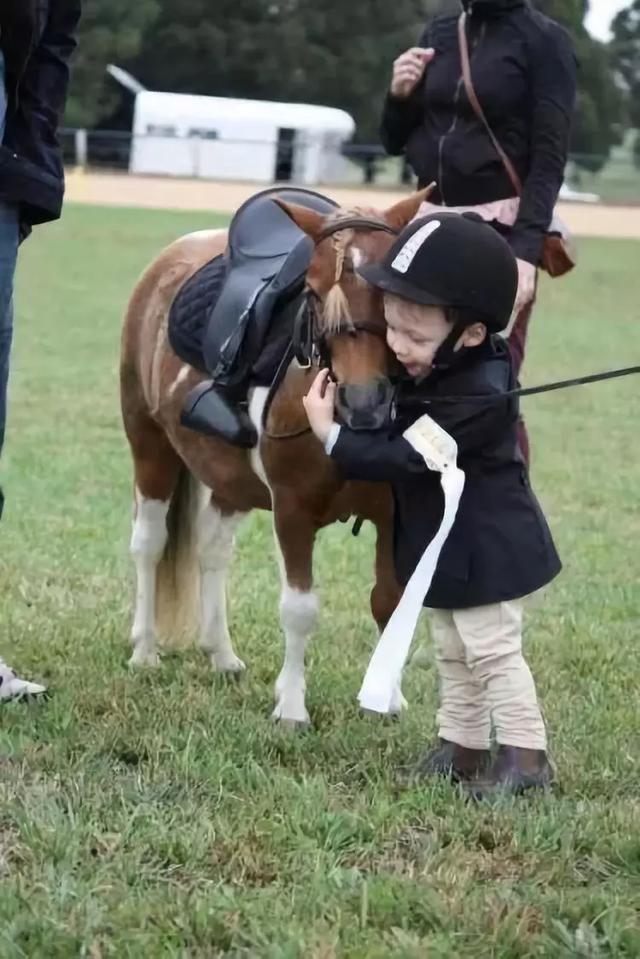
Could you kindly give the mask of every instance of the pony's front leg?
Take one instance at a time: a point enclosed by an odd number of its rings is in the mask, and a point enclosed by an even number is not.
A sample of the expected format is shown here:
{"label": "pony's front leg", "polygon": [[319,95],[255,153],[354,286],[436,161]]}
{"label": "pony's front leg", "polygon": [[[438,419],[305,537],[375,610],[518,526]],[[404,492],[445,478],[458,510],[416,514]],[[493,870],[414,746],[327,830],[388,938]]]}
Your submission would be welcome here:
{"label": "pony's front leg", "polygon": [[292,727],[308,726],[310,720],[305,701],[305,653],[308,640],[317,620],[319,602],[312,590],[312,558],[316,527],[311,517],[292,503],[275,495],[273,504],[275,532],[281,558],[281,580],[280,619],[285,638],[285,660],[275,686],[276,703],[273,718]]}

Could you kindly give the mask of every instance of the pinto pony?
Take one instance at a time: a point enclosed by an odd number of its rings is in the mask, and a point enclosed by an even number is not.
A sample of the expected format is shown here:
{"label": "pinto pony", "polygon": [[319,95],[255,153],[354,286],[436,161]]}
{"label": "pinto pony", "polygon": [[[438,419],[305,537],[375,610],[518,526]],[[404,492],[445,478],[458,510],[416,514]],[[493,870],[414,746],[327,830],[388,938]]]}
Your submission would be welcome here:
{"label": "pinto pony", "polygon": [[[292,360],[264,416],[268,389],[256,386],[249,394],[249,413],[261,436],[257,448],[247,451],[185,429],[179,422],[186,395],[205,376],[173,353],[167,331],[169,307],[184,284],[201,267],[226,249],[226,230],[203,231],[184,236],[165,249],[145,271],[133,291],[123,324],[121,361],[121,403],[124,426],[133,459],[135,504],[131,546],[137,577],[131,665],[157,666],[159,637],[173,642],[199,629],[199,644],[218,673],[238,673],[246,668],[233,649],[227,623],[226,582],[238,522],[252,509],[272,510],[282,578],[280,620],[285,637],[285,660],[276,683],[274,717],[293,726],[310,722],[305,702],[304,653],[318,614],[318,600],[313,591],[312,560],[316,532],[328,524],[354,516],[371,521],[376,526],[375,581],[371,594],[371,613],[382,631],[400,597],[392,558],[392,500],[385,484],[345,482],[309,429],[302,402],[323,356],[339,385],[338,411],[345,423],[376,409],[389,365],[381,294],[356,274],[357,266],[382,257],[394,238],[389,233],[401,230],[415,215],[427,191],[411,195],[377,216],[339,211],[329,216],[281,202],[286,212],[316,243],[306,278],[308,294],[314,301],[313,341],[322,345],[308,369]],[[398,712],[404,702],[399,688],[395,705]]]}

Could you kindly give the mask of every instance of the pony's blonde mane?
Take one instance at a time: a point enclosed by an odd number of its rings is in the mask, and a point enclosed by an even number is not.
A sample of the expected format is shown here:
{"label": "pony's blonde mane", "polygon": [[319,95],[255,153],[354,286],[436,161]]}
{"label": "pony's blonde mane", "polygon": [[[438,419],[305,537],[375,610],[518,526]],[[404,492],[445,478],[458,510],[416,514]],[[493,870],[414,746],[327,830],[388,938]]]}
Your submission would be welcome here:
{"label": "pony's blonde mane", "polygon": [[[332,239],[335,256],[335,265],[334,282],[325,299],[323,313],[323,327],[326,333],[334,333],[345,327],[351,326],[353,322],[348,300],[341,285],[345,259],[348,248],[355,235],[355,231],[351,229],[345,229],[332,234]],[[347,215],[343,210],[335,217],[334,222],[338,222]]]}
{"label": "pony's blonde mane", "polygon": [[[331,235],[335,257],[335,266],[334,281],[324,301],[323,318],[322,326],[325,332],[334,333],[353,326],[353,319],[347,298],[341,284],[346,255],[349,247],[355,238],[356,232],[353,228],[346,225],[355,218],[369,218],[382,223],[381,216],[378,211],[366,208],[357,208],[350,210],[338,210],[327,219],[327,226],[332,226],[336,228],[336,232]],[[346,222],[343,230],[339,228],[342,221]]]}

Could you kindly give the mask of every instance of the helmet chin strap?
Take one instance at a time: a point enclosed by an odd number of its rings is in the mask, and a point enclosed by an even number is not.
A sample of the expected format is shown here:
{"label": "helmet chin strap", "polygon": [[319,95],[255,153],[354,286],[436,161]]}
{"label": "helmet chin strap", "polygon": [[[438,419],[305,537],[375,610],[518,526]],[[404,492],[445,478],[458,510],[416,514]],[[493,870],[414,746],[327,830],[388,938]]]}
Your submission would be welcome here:
{"label": "helmet chin strap", "polygon": [[469,348],[465,346],[461,346],[457,351],[455,347],[467,327],[467,325],[463,320],[459,319],[454,324],[450,332],[437,350],[432,363],[432,370],[442,371],[447,370],[458,364],[467,353]]}

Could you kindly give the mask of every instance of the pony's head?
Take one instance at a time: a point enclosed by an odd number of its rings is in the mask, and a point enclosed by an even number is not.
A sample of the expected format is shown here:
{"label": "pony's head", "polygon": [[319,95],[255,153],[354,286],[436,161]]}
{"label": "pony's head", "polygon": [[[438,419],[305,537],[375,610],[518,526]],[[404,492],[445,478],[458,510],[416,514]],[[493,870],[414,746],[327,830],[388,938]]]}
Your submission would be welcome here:
{"label": "pony's head", "polygon": [[342,422],[354,429],[375,429],[384,425],[388,416],[392,390],[390,375],[394,360],[387,346],[382,293],[359,276],[357,269],[365,263],[382,259],[398,233],[411,221],[432,189],[428,188],[409,196],[383,212],[371,210],[337,211],[328,216],[300,206],[277,201],[302,230],[314,240],[315,249],[306,277],[309,308],[312,314],[311,336],[324,364],[329,366],[338,385],[336,404],[337,412]]}

